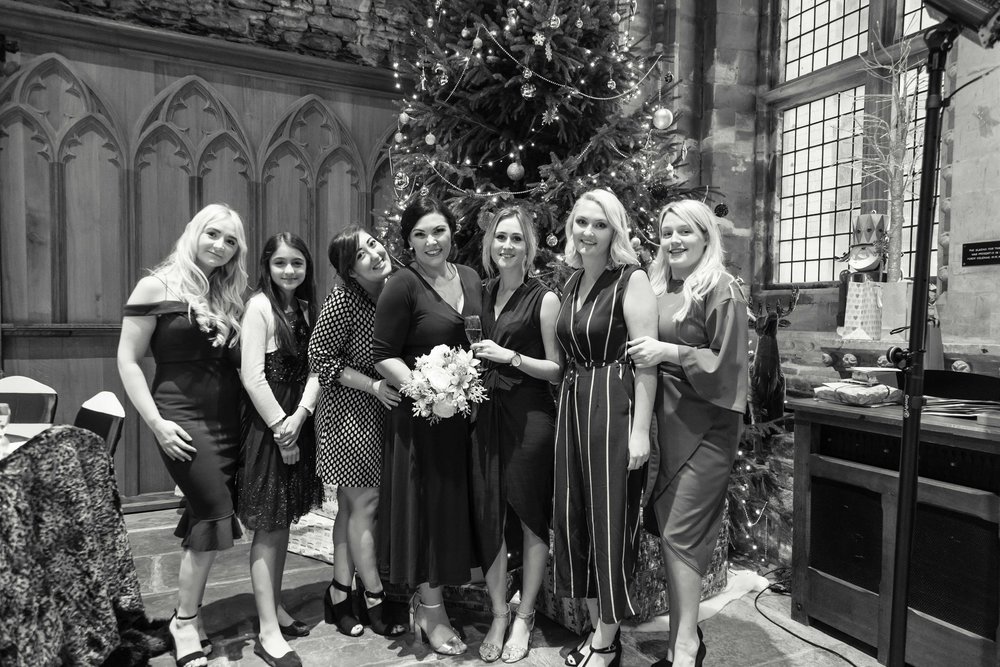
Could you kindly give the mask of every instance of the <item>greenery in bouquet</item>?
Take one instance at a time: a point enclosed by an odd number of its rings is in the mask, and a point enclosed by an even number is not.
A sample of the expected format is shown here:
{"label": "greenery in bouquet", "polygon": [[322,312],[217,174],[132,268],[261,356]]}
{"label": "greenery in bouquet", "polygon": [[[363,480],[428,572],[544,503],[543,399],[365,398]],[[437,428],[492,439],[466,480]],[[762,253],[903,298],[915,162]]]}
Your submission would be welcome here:
{"label": "greenery in bouquet", "polygon": [[399,123],[389,152],[395,191],[395,207],[382,212],[377,224],[392,255],[404,258],[406,245],[399,235],[399,214],[416,196],[432,195],[453,208],[462,226],[455,238],[455,261],[478,268],[483,229],[493,211],[517,202],[534,216],[540,244],[533,273],[558,289],[571,270],[562,262],[565,219],[577,196],[599,186],[615,192],[633,219],[633,243],[647,260],[656,243],[655,214],[665,203],[680,198],[709,196],[711,188],[687,186],[683,172],[689,144],[677,125],[675,86],[658,45],[638,44],[632,31],[635,3],[612,0],[400,0],[412,17],[411,41],[395,60],[403,97],[399,103]]}
{"label": "greenery in bouquet", "polygon": [[434,347],[428,354],[418,357],[409,378],[400,388],[400,392],[413,400],[413,416],[425,418],[432,424],[458,414],[469,415],[473,405],[488,400],[477,367],[480,363],[471,351],[440,344]]}

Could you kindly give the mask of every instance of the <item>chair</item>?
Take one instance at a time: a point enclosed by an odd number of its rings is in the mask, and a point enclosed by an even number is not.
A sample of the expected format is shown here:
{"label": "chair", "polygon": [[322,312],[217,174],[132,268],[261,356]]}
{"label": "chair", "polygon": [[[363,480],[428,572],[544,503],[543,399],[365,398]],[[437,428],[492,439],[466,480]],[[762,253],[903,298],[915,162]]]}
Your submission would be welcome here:
{"label": "chair", "polygon": [[0,402],[9,404],[11,411],[10,423],[27,423],[50,424],[54,423],[58,399],[58,395],[54,389],[35,380],[24,376],[7,376],[0,379]]}
{"label": "chair", "polygon": [[74,426],[86,429],[102,437],[106,444],[108,455],[113,458],[122,432],[125,410],[115,394],[109,391],[102,391],[83,403],[74,420]]}

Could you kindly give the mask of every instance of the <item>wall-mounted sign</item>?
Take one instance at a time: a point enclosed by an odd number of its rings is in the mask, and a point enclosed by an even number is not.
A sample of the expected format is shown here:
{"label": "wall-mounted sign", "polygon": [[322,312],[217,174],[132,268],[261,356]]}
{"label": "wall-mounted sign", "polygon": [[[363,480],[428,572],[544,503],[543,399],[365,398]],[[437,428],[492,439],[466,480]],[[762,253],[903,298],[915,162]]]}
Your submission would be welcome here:
{"label": "wall-mounted sign", "polygon": [[962,266],[1000,265],[1000,240],[993,241],[962,244]]}

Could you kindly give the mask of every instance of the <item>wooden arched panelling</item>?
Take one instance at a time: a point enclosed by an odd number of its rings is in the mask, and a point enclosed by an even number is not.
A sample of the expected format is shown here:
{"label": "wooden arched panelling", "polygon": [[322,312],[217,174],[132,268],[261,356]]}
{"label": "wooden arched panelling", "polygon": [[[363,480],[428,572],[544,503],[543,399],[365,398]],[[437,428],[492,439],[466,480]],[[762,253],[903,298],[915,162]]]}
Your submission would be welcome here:
{"label": "wooden arched panelling", "polygon": [[330,281],[330,270],[323,258],[327,244],[332,235],[351,222],[359,222],[366,205],[361,186],[367,179],[366,170],[355,142],[346,128],[320,97],[309,94],[297,101],[281,118],[265,142],[260,161],[262,165],[261,188],[263,220],[261,239],[281,231],[291,231],[301,236],[310,247],[316,264],[316,284],[320,293],[325,293]]}
{"label": "wooden arched panelling", "polygon": [[234,109],[210,84],[199,76],[182,77],[160,92],[141,117],[137,126],[136,150],[133,156],[137,229],[134,234],[140,253],[137,269],[151,267],[167,255],[186,224],[197,210],[210,203],[222,201],[235,207],[249,227],[254,227],[252,175],[255,171],[247,136]]}
{"label": "wooden arched panelling", "polygon": [[385,231],[379,224],[379,220],[383,220],[391,213],[396,200],[393,184],[393,174],[391,168],[390,151],[397,127],[393,126],[388,129],[371,158],[370,162],[371,166],[370,171],[372,175],[369,187],[370,197],[370,214],[368,223],[370,228],[382,235]]}

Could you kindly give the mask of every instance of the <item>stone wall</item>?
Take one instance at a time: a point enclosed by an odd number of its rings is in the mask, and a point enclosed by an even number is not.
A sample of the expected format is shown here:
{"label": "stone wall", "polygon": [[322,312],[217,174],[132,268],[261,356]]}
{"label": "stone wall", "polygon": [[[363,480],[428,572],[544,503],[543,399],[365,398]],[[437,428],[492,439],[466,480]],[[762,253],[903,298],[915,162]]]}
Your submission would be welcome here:
{"label": "stone wall", "polygon": [[17,0],[30,4],[157,28],[245,43],[366,65],[384,66],[403,42],[408,29],[408,14],[392,0]]}

